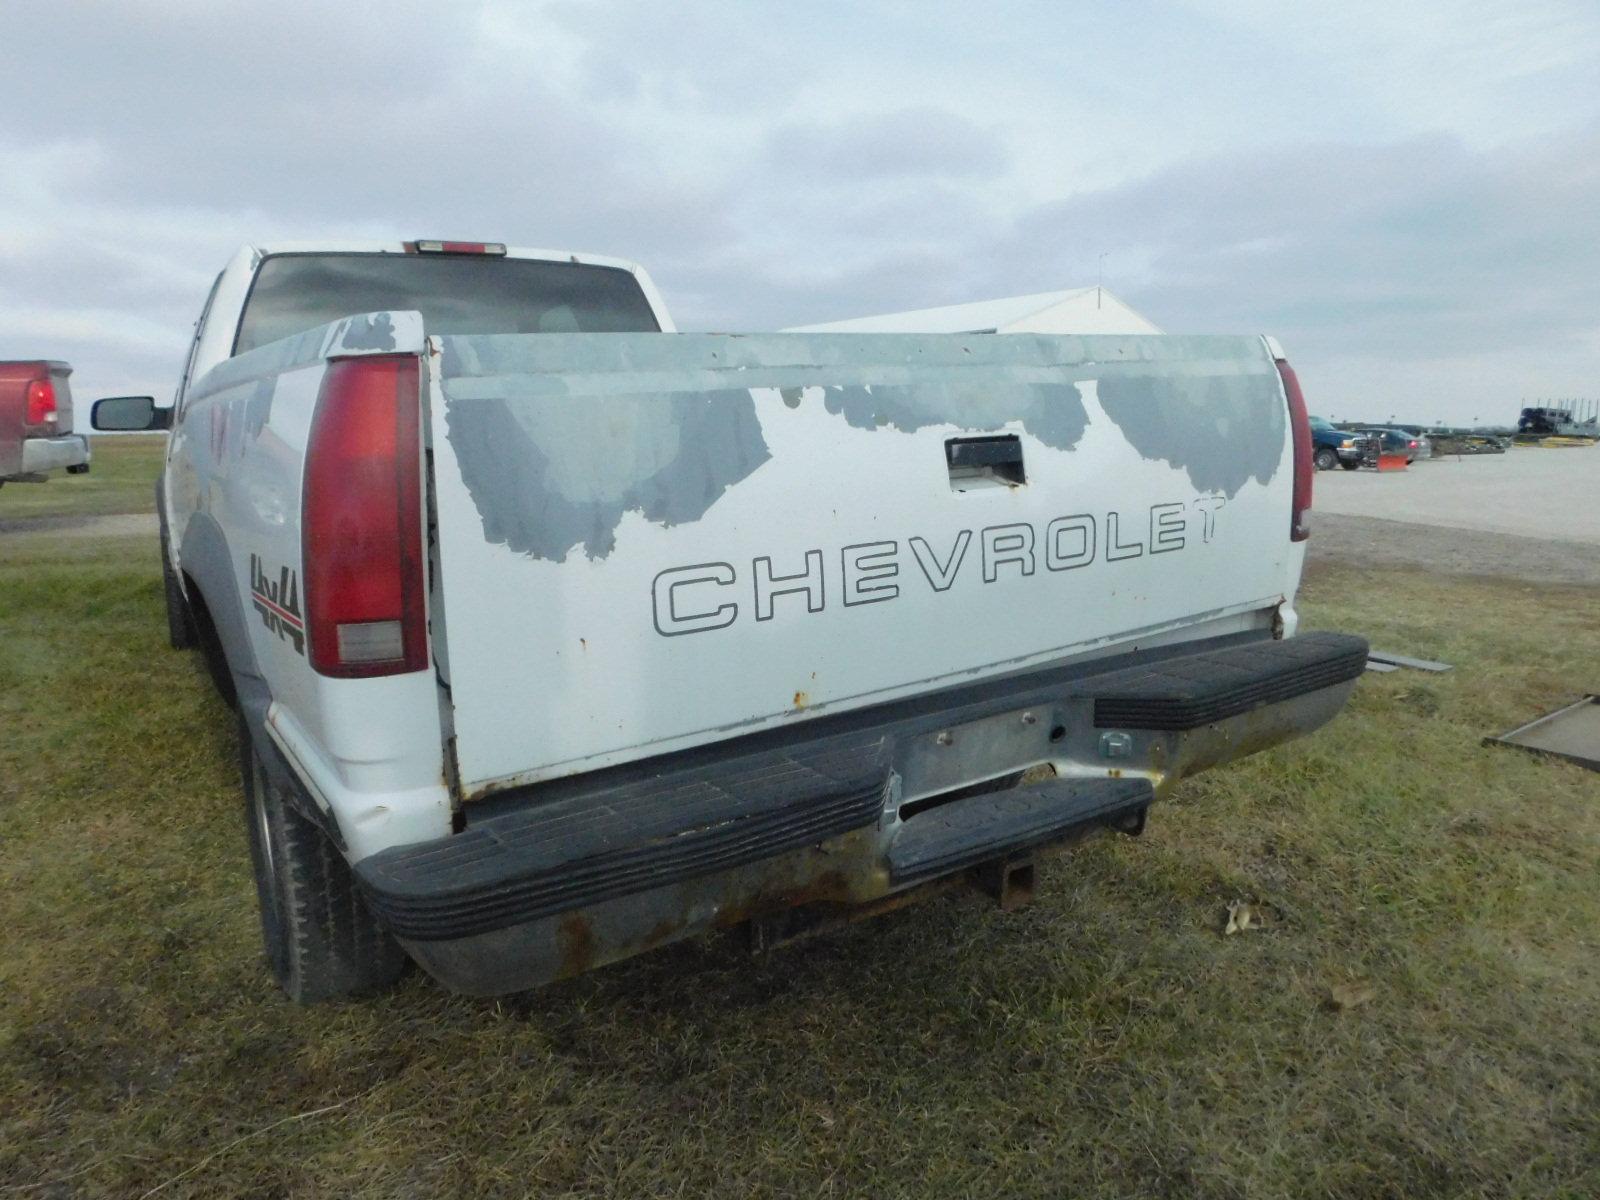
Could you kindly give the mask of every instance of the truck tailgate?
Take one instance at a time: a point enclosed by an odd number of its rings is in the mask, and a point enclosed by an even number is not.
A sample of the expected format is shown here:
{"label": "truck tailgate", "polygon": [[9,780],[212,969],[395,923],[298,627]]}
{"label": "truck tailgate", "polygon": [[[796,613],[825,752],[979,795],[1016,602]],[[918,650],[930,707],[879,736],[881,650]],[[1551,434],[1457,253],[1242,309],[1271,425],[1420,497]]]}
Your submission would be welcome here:
{"label": "truck tailgate", "polygon": [[557,334],[435,337],[430,342],[427,396],[436,534],[431,604],[433,644],[449,697],[458,783],[464,795],[560,776],[1131,642],[1276,605],[1296,587],[1301,555],[1289,539],[1292,451],[1284,393],[1268,347],[1260,337]]}

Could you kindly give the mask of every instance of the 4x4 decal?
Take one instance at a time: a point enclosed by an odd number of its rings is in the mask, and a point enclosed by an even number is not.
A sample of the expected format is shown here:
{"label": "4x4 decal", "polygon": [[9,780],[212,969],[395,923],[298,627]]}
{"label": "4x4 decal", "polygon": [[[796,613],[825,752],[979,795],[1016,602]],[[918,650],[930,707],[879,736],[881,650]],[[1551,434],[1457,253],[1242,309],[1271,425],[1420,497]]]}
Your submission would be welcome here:
{"label": "4x4 decal", "polygon": [[305,630],[298,589],[298,574],[287,567],[281,567],[275,583],[267,577],[260,558],[252,552],[250,557],[251,593],[253,606],[260,615],[266,628],[280,637],[289,639],[297,653],[304,655]]}

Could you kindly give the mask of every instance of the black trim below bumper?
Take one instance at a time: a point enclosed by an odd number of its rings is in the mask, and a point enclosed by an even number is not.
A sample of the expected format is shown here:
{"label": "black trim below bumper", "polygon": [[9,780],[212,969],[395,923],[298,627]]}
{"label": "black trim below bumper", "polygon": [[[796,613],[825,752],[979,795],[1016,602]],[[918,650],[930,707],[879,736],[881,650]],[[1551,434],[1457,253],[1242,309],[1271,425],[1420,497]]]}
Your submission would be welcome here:
{"label": "black trim below bumper", "polygon": [[[388,849],[354,864],[369,904],[397,937],[417,944],[474,937],[769,860],[872,826],[884,817],[901,776],[932,778],[929,758],[953,740],[958,753],[981,754],[1016,730],[1041,740],[1016,762],[1050,760],[1061,750],[1043,741],[1054,727],[1087,733],[1091,724],[1131,730],[1183,731],[1349,682],[1362,673],[1368,648],[1360,638],[1315,633],[1288,641],[1253,641],[1187,653],[1171,647],[1143,654],[1145,665],[1093,675],[1094,663],[1050,668],[831,718],[822,716],[773,734],[749,735],[659,759],[522,789],[469,809],[469,828],[446,839]],[[930,877],[1095,820],[1103,813],[1148,805],[1152,788],[1144,780],[1063,780],[1044,788],[982,796],[922,813],[900,824],[892,847],[886,830],[870,857],[895,880]],[[955,739],[936,741],[934,731],[957,728]],[[1250,750],[1232,742],[1224,760]]]}

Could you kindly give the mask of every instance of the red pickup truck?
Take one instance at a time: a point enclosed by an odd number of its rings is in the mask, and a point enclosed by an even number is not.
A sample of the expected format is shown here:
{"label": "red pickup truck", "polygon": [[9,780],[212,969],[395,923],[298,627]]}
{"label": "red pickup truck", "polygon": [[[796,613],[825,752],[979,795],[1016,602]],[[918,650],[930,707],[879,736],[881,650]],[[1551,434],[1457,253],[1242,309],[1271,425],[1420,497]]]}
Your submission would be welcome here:
{"label": "red pickup truck", "polygon": [[72,367],[60,361],[35,360],[31,361],[0,361],[0,485],[8,481],[43,481],[49,471],[63,469],[75,474],[89,471],[90,453],[87,438],[72,433],[72,403],[68,380]]}

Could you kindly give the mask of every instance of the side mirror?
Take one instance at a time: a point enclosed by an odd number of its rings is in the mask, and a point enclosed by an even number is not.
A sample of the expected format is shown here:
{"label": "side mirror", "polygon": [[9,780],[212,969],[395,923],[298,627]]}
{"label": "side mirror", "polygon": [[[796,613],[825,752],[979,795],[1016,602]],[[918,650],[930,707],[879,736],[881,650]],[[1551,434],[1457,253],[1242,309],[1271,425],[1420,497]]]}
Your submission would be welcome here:
{"label": "side mirror", "polygon": [[124,396],[100,399],[94,403],[91,412],[91,425],[95,430],[111,432],[141,432],[166,430],[170,428],[173,410],[169,407],[157,407],[151,396]]}

